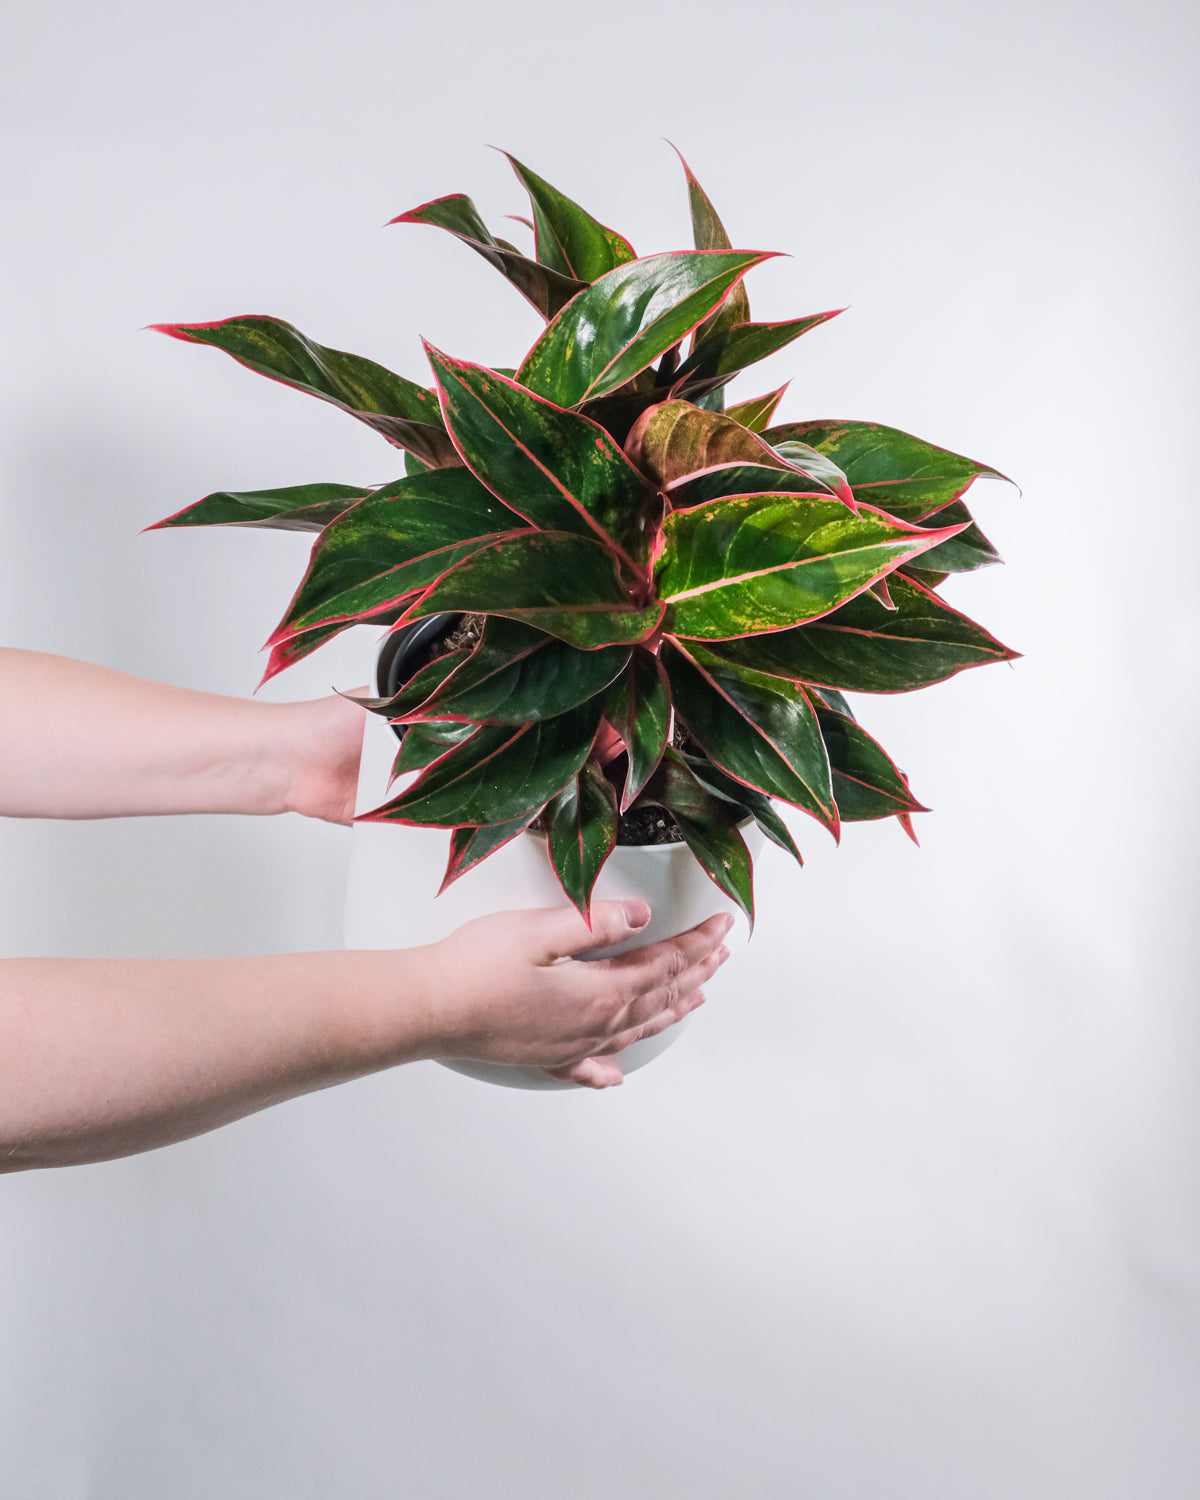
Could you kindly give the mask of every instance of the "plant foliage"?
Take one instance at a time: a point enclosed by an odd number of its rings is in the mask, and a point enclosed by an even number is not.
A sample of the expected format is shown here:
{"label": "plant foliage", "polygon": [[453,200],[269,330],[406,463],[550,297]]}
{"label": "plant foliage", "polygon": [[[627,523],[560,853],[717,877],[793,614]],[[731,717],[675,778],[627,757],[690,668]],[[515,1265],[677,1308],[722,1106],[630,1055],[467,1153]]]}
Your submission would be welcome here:
{"label": "plant foliage", "polygon": [[490,233],[471,200],[461,193],[427,203],[392,220],[444,228],[502,272],[547,324],[514,372],[489,369],[426,346],[434,383],[423,388],[369,360],[320,346],[283,321],[258,315],[158,328],[184,341],[213,345],[256,372],[339,406],[406,452],[406,475],[379,488],[324,483],[269,491],[214,493],[157,525],[227,524],[317,531],[309,567],[274,634],[265,680],[357,622],[402,626],[441,612],[483,616],[482,634],[470,650],[446,649],[387,699],[366,706],[406,729],[395,769],[418,774],[366,818],[451,829],[447,884],[538,820],[563,889],[586,916],[594,882],[632,808],[665,808],[707,874],[752,916],[751,860],[739,829],[751,819],[799,860],[800,854],[773,801],[801,809],[838,836],[841,822],[897,817],[908,832],[920,804],[883,748],[856,723],[842,692],[903,693],[1015,654],[938,596],[944,577],[998,560],[963,499],[975,479],[997,471],[888,426],[844,419],[772,424],[785,387],[726,406],[725,386],[742,371],[830,319],[829,311],[781,322],[753,323],[743,277],[768,254],[733,248],[717,213],[685,162],[695,249],[638,257],[629,242],[510,156],[530,203],[533,255]]}

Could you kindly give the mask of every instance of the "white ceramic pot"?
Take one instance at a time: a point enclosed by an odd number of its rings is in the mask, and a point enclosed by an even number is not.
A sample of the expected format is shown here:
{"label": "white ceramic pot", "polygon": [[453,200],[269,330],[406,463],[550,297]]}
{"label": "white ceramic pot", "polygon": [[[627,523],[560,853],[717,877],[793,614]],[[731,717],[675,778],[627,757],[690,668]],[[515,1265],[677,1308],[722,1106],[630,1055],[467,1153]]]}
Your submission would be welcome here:
{"label": "white ceramic pot", "polygon": [[[413,946],[437,941],[467,921],[490,911],[569,905],[551,869],[544,839],[530,833],[515,838],[436,897],[448,855],[449,833],[443,829],[384,823],[354,824],[344,923],[345,946],[370,949]],[[595,888],[595,899],[644,898],[653,912],[648,927],[626,942],[587,954],[588,959],[608,957],[677,935],[718,912],[730,911],[738,921],[725,942],[732,948],[745,941],[748,926],[739,909],[711,882],[684,843],[655,846],[618,846],[604,865]],[[388,786],[399,743],[390,725],[378,714],[367,715],[356,802],[356,814],[376,808],[405,783]],[[555,1079],[539,1069],[457,1059],[443,1065],[479,1080],[526,1089],[570,1089],[578,1086]],[[624,1073],[640,1068],[674,1043],[684,1022],[653,1037],[634,1043],[617,1056]],[[762,835],[754,824],[742,831],[753,854],[762,846]]]}

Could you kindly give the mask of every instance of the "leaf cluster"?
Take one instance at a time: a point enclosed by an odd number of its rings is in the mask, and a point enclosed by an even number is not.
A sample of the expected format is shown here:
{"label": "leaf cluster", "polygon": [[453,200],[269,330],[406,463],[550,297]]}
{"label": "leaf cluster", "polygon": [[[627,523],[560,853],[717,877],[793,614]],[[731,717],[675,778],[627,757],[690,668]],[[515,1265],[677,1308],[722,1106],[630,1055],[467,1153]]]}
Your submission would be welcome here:
{"label": "leaf cluster", "polygon": [[772,424],[785,388],[727,406],[726,387],[737,374],[835,316],[830,311],[780,322],[752,322],[744,278],[768,253],[737,249],[685,162],[695,248],[639,257],[628,242],[510,156],[529,199],[533,255],[492,234],[465,194],[425,203],[392,221],[440,227],[488,261],[537,309],[546,326],[515,370],[493,370],[426,347],[434,384],[423,388],[369,360],[316,344],[285,321],[258,315],[160,328],[178,339],[218,347],[252,370],[341,407],[405,452],[405,475],[374,489],[334,483],[211,495],[157,525],[231,524],[317,531],[306,573],[269,643],[268,678],[357,622],[402,626],[438,614],[482,616],[480,639],[469,651],[446,648],[391,696],[366,705],[405,730],[395,770],[419,773],[367,818],[451,829],[450,882],[536,822],[565,891],[583,912],[628,809],[665,808],[708,875],[753,915],[751,860],[741,830],[749,820],[800,859],[776,801],[799,808],[838,836],[841,822],[896,817],[911,835],[916,802],[906,777],[857,721],[842,694],[907,692],[1014,654],[938,595],[945,578],[998,560],[963,499],[987,466],[881,424],[839,419]]}

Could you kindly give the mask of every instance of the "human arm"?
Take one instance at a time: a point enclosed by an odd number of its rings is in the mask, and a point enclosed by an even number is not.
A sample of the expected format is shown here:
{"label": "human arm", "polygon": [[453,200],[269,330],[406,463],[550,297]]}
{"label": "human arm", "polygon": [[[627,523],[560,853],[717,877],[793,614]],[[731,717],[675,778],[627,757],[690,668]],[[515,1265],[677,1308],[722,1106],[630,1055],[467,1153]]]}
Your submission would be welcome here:
{"label": "human arm", "polygon": [[703,1000],[702,986],[724,960],[729,918],[717,916],[685,935],[614,959],[586,962],[567,956],[618,941],[646,925],[646,903],[597,902],[590,934],[573,908],[498,913],[471,921],[438,943],[408,950],[332,952],[205,960],[8,959],[0,962],[0,1171],[69,1165],[118,1157],[183,1140],[296,1096],[419,1058],[463,1057],[539,1066],[589,1087],[605,1087],[622,1081],[614,1053],[680,1019]]}
{"label": "human arm", "polygon": [[0,816],[86,818],[198,812],[272,814],[292,810],[337,823],[351,823],[365,710],[340,695],[297,703],[262,703],[153,682],[104,667],[44,653],[0,647],[0,700],[3,704],[3,731],[0,735]]}

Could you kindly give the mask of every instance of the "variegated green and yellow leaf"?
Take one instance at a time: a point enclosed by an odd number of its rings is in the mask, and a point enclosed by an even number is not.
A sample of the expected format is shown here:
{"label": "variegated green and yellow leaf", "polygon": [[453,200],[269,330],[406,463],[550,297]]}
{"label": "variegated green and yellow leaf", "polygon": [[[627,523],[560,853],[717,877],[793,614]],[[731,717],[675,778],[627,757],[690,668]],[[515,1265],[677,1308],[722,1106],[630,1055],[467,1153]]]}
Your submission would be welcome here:
{"label": "variegated green and yellow leaf", "polygon": [[491,490],[538,529],[578,533],[601,541],[636,573],[647,557],[649,538],[645,525],[647,505],[651,498],[643,478],[603,428],[579,413],[563,409],[487,368],[453,359],[426,345],[438,381],[445,423],[466,465]]}
{"label": "variegated green and yellow leaf", "polygon": [[617,390],[664,354],[720,304],[747,271],[769,257],[768,252],[671,252],[635,260],[606,273],[563,308],[532,348],[518,371],[518,382],[560,406],[573,407]]}
{"label": "variegated green and yellow leaf", "polygon": [[248,315],[209,323],[152,325],[154,329],[186,342],[210,345],[220,349],[251,370],[333,404],[379,432],[394,446],[409,449],[433,469],[460,462],[443,428],[435,394],[365,358],[328,348],[307,338],[288,322],[266,316]]}
{"label": "variegated green and yellow leaf", "polygon": [[658,592],[670,611],[666,628],[676,635],[704,639],[725,639],[784,629],[824,615],[902,563],[955,534],[913,528],[879,512],[865,509],[856,516],[835,500],[784,494],[759,494],[716,500],[667,515],[663,529],[664,546],[657,572]]}
{"label": "variegated green and yellow leaf", "polygon": [[487,228],[472,200],[464,194],[454,194],[429,202],[396,217],[389,223],[417,223],[443,228],[456,236],[507,278],[546,320],[550,320],[586,283],[555,268],[530,260],[507,242],[495,238]]}
{"label": "variegated green and yellow leaf", "polygon": [[607,272],[636,258],[633,248],[621,235],[601,224],[578,205],[506,152],[510,165],[530,196],[538,262],[582,283],[591,283]]}

